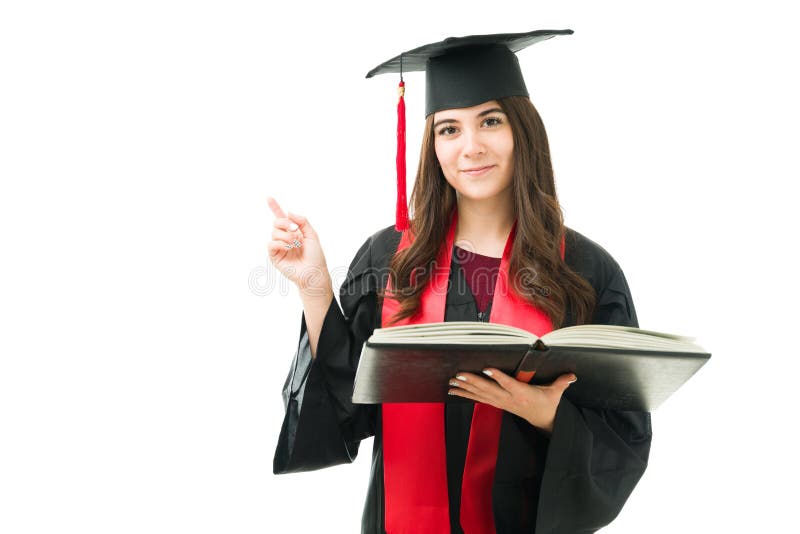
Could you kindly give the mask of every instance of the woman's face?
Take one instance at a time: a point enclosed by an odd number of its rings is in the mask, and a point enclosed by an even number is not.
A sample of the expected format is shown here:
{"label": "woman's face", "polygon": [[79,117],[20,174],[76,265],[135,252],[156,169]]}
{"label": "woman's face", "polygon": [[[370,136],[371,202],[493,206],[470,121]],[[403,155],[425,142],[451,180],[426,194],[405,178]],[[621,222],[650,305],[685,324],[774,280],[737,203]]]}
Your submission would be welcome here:
{"label": "woman's face", "polygon": [[461,196],[475,200],[484,200],[507,194],[512,183],[513,169],[513,140],[511,128],[506,115],[495,100],[472,107],[438,111],[434,115],[435,152],[446,179]]}

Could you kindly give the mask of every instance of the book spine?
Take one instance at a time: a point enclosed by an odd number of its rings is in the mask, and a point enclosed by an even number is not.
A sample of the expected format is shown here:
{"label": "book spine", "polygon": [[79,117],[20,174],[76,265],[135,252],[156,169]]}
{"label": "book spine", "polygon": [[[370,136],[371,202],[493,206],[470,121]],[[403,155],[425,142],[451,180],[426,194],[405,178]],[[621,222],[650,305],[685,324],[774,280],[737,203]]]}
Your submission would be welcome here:
{"label": "book spine", "polygon": [[[536,349],[536,345],[532,345],[526,352],[515,371],[515,376],[520,379],[520,375],[527,374],[533,375],[536,370],[536,364],[538,359],[537,354],[541,352]],[[529,379],[527,380],[523,380],[527,382]]]}

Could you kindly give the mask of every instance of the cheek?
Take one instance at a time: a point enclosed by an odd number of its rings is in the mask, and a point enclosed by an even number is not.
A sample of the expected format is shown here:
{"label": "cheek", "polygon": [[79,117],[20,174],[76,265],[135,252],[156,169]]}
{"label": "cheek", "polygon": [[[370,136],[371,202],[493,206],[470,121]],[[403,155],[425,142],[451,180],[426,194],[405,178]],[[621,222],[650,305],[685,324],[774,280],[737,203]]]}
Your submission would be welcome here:
{"label": "cheek", "polygon": [[435,142],[434,149],[435,147],[435,153],[440,166],[447,176],[448,173],[452,164],[452,149],[449,148],[446,143]]}
{"label": "cheek", "polygon": [[443,161],[444,151],[444,149],[441,142],[440,143],[437,138],[434,144],[434,148],[437,159],[441,162]]}
{"label": "cheek", "polygon": [[503,141],[503,152],[507,161],[509,162],[513,162],[514,142],[513,137],[509,131],[507,138]]}

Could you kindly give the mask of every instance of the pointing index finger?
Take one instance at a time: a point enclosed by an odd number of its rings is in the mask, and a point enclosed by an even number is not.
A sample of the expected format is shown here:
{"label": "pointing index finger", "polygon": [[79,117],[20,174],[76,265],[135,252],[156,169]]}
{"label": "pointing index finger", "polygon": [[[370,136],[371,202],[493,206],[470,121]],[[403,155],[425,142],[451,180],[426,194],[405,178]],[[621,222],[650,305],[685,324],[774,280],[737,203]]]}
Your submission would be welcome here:
{"label": "pointing index finger", "polygon": [[268,196],[267,201],[268,205],[271,210],[276,217],[287,218],[287,216],[274,198]]}

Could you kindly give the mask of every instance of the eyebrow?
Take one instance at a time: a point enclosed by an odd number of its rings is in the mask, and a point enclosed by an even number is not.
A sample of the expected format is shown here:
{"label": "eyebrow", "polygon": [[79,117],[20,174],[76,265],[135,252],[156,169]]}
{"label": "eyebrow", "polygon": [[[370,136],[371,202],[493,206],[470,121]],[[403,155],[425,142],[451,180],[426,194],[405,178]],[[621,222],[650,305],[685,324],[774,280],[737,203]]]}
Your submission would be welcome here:
{"label": "eyebrow", "polygon": [[[501,108],[495,107],[496,108],[491,108],[483,111],[477,115],[478,118],[483,117],[490,114],[499,112],[505,114]],[[433,129],[437,129],[440,125],[450,123],[455,123],[459,121],[452,119],[443,119],[433,124]]]}

